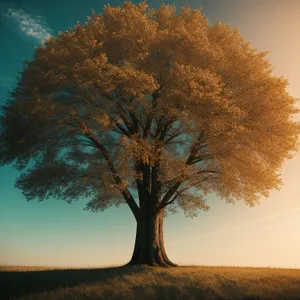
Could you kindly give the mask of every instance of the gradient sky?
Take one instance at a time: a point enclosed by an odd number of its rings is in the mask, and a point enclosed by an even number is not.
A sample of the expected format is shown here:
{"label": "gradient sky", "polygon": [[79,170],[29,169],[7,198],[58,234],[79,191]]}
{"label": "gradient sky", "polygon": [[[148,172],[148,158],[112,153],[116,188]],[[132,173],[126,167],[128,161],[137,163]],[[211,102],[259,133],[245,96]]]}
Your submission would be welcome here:
{"label": "gradient sky", "polygon": [[[173,214],[169,213],[164,226],[166,249],[169,256],[177,264],[278,267],[285,268],[300,268],[300,154],[284,165],[282,176],[284,184],[280,191],[272,191],[269,198],[262,198],[260,206],[250,208],[241,200],[234,205],[225,203],[214,195],[209,196],[208,204],[212,207],[209,212],[200,212],[198,217],[193,219],[186,218],[183,213]],[[14,183],[19,173],[9,165],[0,168],[0,264],[18,265],[71,266],[99,266],[125,264],[131,258],[135,235],[135,221],[127,205],[121,205],[96,214],[82,210],[87,200],[81,199],[71,204],[53,199],[40,203],[36,201],[27,202],[19,190],[14,188]],[[293,97],[300,98],[300,0],[253,0],[249,1],[233,0],[186,0],[184,1],[163,1],[167,4],[176,4],[178,12],[180,7],[190,3],[191,8],[196,9],[203,5],[203,11],[211,23],[215,23],[217,19],[233,27],[237,27],[246,40],[251,42],[252,47],[270,51],[268,59],[274,67],[274,74],[286,77],[290,83],[288,90]],[[65,31],[79,21],[85,22],[93,7],[98,14],[108,2],[96,0],[75,1],[57,0],[48,1],[28,0],[16,0],[9,2],[0,1],[0,105],[4,103],[8,89],[14,87],[16,74],[22,70],[22,58],[31,59],[35,46],[49,34],[57,37],[58,31]],[[158,8],[161,1],[148,1],[150,7]],[[109,1],[112,6],[121,5],[122,1]]]}

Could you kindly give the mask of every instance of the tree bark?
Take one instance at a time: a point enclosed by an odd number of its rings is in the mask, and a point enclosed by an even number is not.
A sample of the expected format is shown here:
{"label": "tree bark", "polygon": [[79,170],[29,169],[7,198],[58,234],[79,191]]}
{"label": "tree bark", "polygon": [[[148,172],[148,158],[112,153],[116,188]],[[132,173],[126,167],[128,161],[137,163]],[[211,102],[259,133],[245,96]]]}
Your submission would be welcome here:
{"label": "tree bark", "polygon": [[163,230],[163,223],[164,211],[162,210],[158,213],[153,209],[149,207],[142,207],[140,216],[137,222],[135,245],[132,257],[130,261],[127,265],[148,265],[153,266],[172,267],[179,266],[172,262],[171,262],[166,253],[164,245]]}

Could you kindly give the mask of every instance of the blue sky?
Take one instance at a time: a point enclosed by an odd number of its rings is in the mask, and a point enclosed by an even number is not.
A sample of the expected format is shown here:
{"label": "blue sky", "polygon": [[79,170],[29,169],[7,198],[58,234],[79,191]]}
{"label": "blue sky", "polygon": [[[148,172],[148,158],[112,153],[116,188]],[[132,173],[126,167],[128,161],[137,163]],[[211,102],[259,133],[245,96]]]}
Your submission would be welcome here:
{"label": "blue sky", "polygon": [[[175,262],[182,264],[208,265],[265,266],[300,268],[300,187],[299,180],[300,160],[299,155],[284,165],[283,172],[284,185],[280,191],[272,191],[269,199],[261,199],[261,205],[250,209],[241,200],[235,205],[228,204],[211,194],[208,203],[211,207],[210,212],[201,212],[197,218],[188,219],[181,212],[175,215],[169,214],[165,221],[165,239],[168,255]],[[98,266],[124,264],[131,258],[135,234],[135,222],[129,208],[125,205],[96,214],[83,210],[86,200],[82,199],[71,204],[52,199],[41,203],[35,201],[27,202],[19,190],[14,188],[14,183],[19,173],[10,165],[0,167],[0,264],[19,265],[74,266]],[[247,41],[251,41],[252,46],[262,51],[269,50],[268,60],[273,64],[275,75],[286,77],[290,81],[289,91],[295,98],[300,98],[300,36],[296,29],[300,27],[300,2],[296,0],[279,1],[275,0],[251,1],[229,0],[194,1],[163,1],[167,4],[176,4],[177,10],[188,3],[193,8],[198,8],[203,4],[203,12],[213,24],[217,18],[222,22],[238,28]],[[78,22],[85,22],[93,9],[99,14],[104,5],[109,3],[114,6],[121,5],[122,1],[112,1],[108,2],[91,0],[81,1],[31,1],[30,0],[0,2],[0,34],[1,38],[0,59],[0,105],[4,104],[7,90],[14,87],[16,74],[22,70],[22,59],[31,60],[35,46],[49,35],[57,36],[58,31],[64,31]],[[148,1],[150,7],[158,8],[160,1]]]}

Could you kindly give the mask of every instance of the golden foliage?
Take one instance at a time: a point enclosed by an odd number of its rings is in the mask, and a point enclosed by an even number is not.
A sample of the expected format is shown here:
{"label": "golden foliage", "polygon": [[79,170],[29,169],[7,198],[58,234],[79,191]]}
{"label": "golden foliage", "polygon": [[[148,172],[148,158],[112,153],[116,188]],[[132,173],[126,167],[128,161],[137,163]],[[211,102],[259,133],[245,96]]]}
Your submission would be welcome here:
{"label": "golden foliage", "polygon": [[155,164],[159,159],[159,155],[163,150],[163,144],[158,141],[153,141],[153,144],[150,144],[146,138],[141,138],[138,134],[130,136],[130,139],[125,136],[123,136],[121,140],[121,144],[124,148],[125,152],[128,156],[133,157],[136,162],[142,163],[147,165],[154,166]]}
{"label": "golden foliage", "polygon": [[[8,106],[16,115],[34,117],[57,133],[67,132],[70,139],[82,135],[108,163],[108,173],[104,175],[103,183],[108,192],[125,191],[132,180],[142,178],[148,185],[147,190],[157,188],[144,178],[151,176],[160,183],[165,193],[178,181],[182,187],[195,186],[205,194],[214,191],[229,202],[235,199],[244,199],[250,206],[258,202],[261,196],[267,196],[269,191],[280,186],[280,170],[285,159],[290,158],[298,151],[299,124],[291,120],[292,116],[300,110],[296,107],[297,100],[286,91],[288,80],[273,75],[265,53],[252,48],[237,31],[221,23],[210,25],[200,10],[193,10],[184,6],[176,16],[176,6],[161,5],[159,9],[149,9],[145,2],[136,5],[125,1],[122,7],[105,6],[103,15],[93,14],[83,26],[79,22],[75,27],[52,38],[35,51],[34,60],[26,63],[18,86],[12,94],[13,101]],[[21,129],[14,137],[22,147],[17,151],[12,142],[1,151],[2,162],[12,161],[12,154],[21,161],[29,154],[35,142],[45,136],[38,130],[33,138],[27,139]],[[186,211],[190,207],[207,208],[202,202],[191,198],[181,205]],[[104,135],[114,133],[115,148],[105,144]],[[11,130],[2,134],[2,140],[8,143]],[[58,99],[56,94],[64,91],[70,93]],[[179,201],[189,194],[180,191]],[[9,120],[8,116],[1,121],[8,126]],[[110,157],[106,152],[106,147],[112,151]]]}

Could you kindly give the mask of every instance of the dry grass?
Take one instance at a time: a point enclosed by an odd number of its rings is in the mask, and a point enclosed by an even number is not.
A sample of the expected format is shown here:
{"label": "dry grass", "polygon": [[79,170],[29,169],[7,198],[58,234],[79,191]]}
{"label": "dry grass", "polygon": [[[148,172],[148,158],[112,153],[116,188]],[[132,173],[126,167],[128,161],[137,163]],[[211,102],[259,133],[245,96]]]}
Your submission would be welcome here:
{"label": "dry grass", "polygon": [[1,294],[1,299],[53,299],[57,300],[64,299],[140,299],[144,300],[149,299],[170,299],[174,300],[179,299],[254,299],[274,300],[279,299],[300,299],[300,270],[292,269],[233,267],[184,266],[170,269],[154,268],[144,266],[128,267],[118,267],[79,269],[69,269],[38,267],[23,267],[1,266],[0,270]]}

